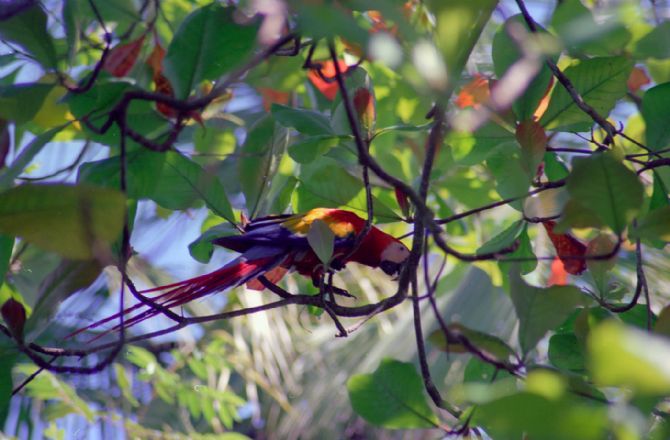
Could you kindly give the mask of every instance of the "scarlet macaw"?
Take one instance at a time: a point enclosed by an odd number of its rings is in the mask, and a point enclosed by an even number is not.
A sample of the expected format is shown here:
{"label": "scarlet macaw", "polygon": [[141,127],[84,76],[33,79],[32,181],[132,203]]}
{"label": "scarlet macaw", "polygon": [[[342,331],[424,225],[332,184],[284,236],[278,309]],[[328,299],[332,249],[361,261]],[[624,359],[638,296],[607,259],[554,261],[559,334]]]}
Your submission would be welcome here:
{"label": "scarlet macaw", "polygon": [[[289,271],[294,270],[304,276],[310,276],[316,285],[322,273],[323,265],[308,243],[307,233],[315,220],[322,220],[335,235],[333,254],[330,265],[331,269],[340,270],[350,261],[381,269],[389,275],[396,275],[409,255],[409,249],[397,239],[373,226],[354,251],[357,236],[365,227],[365,221],[354,213],[345,210],[322,208],[315,208],[303,214],[273,216],[256,219],[247,224],[242,235],[217,238],[212,242],[242,254],[238,257],[214,272],[175,283],[146,290],[140,293],[163,292],[151,300],[167,308],[173,308],[210,294],[246,283],[249,288],[262,291],[264,286],[257,278],[263,275],[272,282],[277,282]],[[124,313],[128,314],[143,309],[140,313],[126,319],[124,326],[128,327],[161,313],[142,304],[125,309]],[[117,313],[76,332],[70,336],[118,318]]]}

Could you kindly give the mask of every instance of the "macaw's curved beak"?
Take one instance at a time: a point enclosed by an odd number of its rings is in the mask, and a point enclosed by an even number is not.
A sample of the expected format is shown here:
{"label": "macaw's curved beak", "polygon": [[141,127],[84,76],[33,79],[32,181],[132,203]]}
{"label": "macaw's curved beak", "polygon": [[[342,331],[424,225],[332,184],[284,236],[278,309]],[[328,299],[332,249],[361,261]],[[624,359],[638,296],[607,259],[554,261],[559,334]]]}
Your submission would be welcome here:
{"label": "macaw's curved beak", "polygon": [[392,276],[396,275],[400,272],[401,264],[390,261],[383,261],[380,263],[380,267],[387,275]]}

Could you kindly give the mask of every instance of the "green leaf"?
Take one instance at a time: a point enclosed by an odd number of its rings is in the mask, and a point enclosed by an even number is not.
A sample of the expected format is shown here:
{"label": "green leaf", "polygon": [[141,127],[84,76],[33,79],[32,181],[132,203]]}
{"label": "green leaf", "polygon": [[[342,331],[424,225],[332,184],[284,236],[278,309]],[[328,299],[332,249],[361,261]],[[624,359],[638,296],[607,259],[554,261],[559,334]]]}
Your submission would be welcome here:
{"label": "green leaf", "polygon": [[659,239],[665,242],[670,242],[670,205],[653,210],[639,220],[637,227],[631,231],[631,236],[634,238],[638,237],[650,240],[655,240]]}
{"label": "green leaf", "polygon": [[[527,193],[531,182],[531,177],[524,170],[524,166],[521,159],[521,151],[518,145],[515,143],[506,143],[497,147],[494,153],[489,156],[486,163],[488,168],[494,176],[496,185],[496,189],[502,198],[509,198],[522,196]],[[516,209],[521,210],[522,205],[522,201],[520,200],[509,204]]]}
{"label": "green leaf", "polygon": [[[316,207],[327,207],[340,208],[357,211],[358,215],[365,217],[367,213],[365,190],[362,181],[354,177],[341,168],[340,164],[330,159],[323,158],[318,161],[314,162],[308,167],[303,168],[299,178],[299,185],[294,195],[294,205],[296,212],[305,212]],[[395,212],[377,198],[373,196],[374,215],[377,220],[393,221],[399,218]]]}
{"label": "green leaf", "polygon": [[453,157],[459,165],[469,166],[479,164],[488,158],[491,154],[495,152],[497,147],[507,142],[511,142],[515,140],[514,134],[494,123],[487,123],[473,133],[465,132],[450,131],[447,135],[445,142],[451,147]]}
{"label": "green leaf", "polygon": [[15,241],[14,237],[4,235],[0,234],[0,285],[1,287],[9,267],[10,260],[12,253]]}
{"label": "green leaf", "polygon": [[333,255],[335,235],[328,225],[324,222],[317,219],[310,226],[307,236],[308,243],[314,252],[319,258],[324,265],[328,265]]}
{"label": "green leaf", "polygon": [[47,275],[40,285],[37,294],[37,301],[26,323],[25,329],[26,339],[30,341],[38,338],[48,326],[58,310],[59,305],[66,299],[79,290],[89,286],[98,277],[103,269],[96,260],[78,261],[63,260],[56,268]]}
{"label": "green leaf", "polygon": [[448,78],[454,78],[459,77],[484,27],[498,3],[498,0],[452,0],[447,2],[439,0],[431,0],[428,4],[435,17],[436,23],[435,29],[438,45],[441,50],[448,69]]}
{"label": "green leaf", "polygon": [[[633,61],[623,57],[603,57],[576,61],[563,72],[570,80],[584,100],[588,104],[602,116],[607,117],[617,101],[625,95],[627,90],[626,83],[633,66]],[[549,106],[540,121],[541,125],[548,129],[564,131],[587,131],[593,124],[591,117],[578,108],[573,99],[561,84],[557,84],[554,89]]]}
{"label": "green leaf", "polygon": [[51,37],[47,30],[47,16],[38,2],[33,6],[28,8],[6,20],[0,22],[0,39],[8,41],[17,44],[30,54],[47,69],[52,69],[56,67],[57,59],[55,48]]}
{"label": "green leaf", "polygon": [[0,86],[0,118],[12,121],[19,125],[23,124],[31,120],[38,112],[42,106],[48,94],[53,88],[53,84],[31,83],[25,83],[23,84],[13,84],[4,86]]}
{"label": "green leaf", "polygon": [[[206,170],[190,159],[174,151],[162,153],[141,149],[128,154],[127,162],[128,196],[135,199],[151,199],[164,208],[176,210],[182,210],[190,208],[202,201],[217,215],[229,221],[234,221],[234,215],[222,184],[215,174]],[[78,181],[113,188],[119,188],[119,157],[115,156],[104,160],[86,163],[81,166]]]}
{"label": "green leaf", "polygon": [[0,232],[20,237],[45,249],[56,252],[68,258],[79,259],[94,258],[96,246],[102,243],[111,243],[119,236],[124,222],[125,200],[123,194],[115,190],[83,186],[55,185],[30,185],[26,184],[0,193]]}
{"label": "green leaf", "polygon": [[124,366],[118,363],[114,363],[114,369],[117,383],[119,387],[124,398],[130,403],[132,407],[137,407],[140,405],[139,403],[132,393],[131,385],[130,380]]}
{"label": "green leaf", "polygon": [[234,17],[236,10],[232,7],[223,7],[217,1],[192,12],[181,24],[169,46],[163,63],[164,73],[174,88],[176,98],[185,98],[204,80],[214,80],[240,66],[251,54],[256,44],[258,25],[257,20],[248,25],[238,24]]}
{"label": "green leaf", "polygon": [[637,43],[634,49],[634,55],[638,58],[646,58],[665,59],[670,58],[670,45],[665,43],[670,40],[670,21],[667,20],[653,28],[653,30],[640,39]]}
{"label": "green leaf", "polygon": [[283,126],[289,128],[293,128],[302,133],[313,136],[326,135],[332,135],[334,132],[327,117],[320,113],[304,109],[298,109],[277,104],[273,104],[271,109],[273,117]]}
{"label": "green leaf", "polygon": [[645,92],[642,102],[642,108],[641,112],[645,122],[646,128],[646,145],[655,150],[662,149],[670,145],[670,125],[666,116],[670,113],[670,81],[651,88]]}
{"label": "green leaf", "polygon": [[289,139],[288,130],[275,123],[272,117],[268,116],[259,120],[250,130],[241,151],[242,155],[239,161],[239,182],[246,200],[247,211],[251,217],[255,217],[260,209],[264,204],[264,197],[279,166],[280,161],[286,149]]}
{"label": "green leaf", "polygon": [[598,22],[594,21],[593,13],[578,0],[566,0],[559,3],[553,15],[551,24],[567,48],[570,54],[576,57],[581,57],[585,54],[605,56],[616,53],[621,53],[632,36],[622,23],[618,22],[616,14],[609,15]]}
{"label": "green leaf", "polygon": [[0,344],[0,422],[3,426],[7,417],[11,400],[11,394],[13,389],[12,370],[15,364],[19,354],[18,349],[14,346],[13,341],[3,338],[3,340]]}
{"label": "green leaf", "polygon": [[622,232],[638,212],[643,202],[643,187],[635,173],[628,169],[609,154],[593,154],[587,158],[576,158],[573,162],[573,169],[567,180],[567,188],[572,200],[594,213],[597,218],[610,227],[618,234]]}
{"label": "green leaf", "polygon": [[511,246],[525,229],[525,223],[520,220],[515,222],[509,227],[495,236],[480,247],[476,252],[478,255],[496,252]]}
{"label": "green leaf", "polygon": [[189,244],[189,252],[193,258],[202,263],[208,263],[210,260],[214,250],[214,246],[212,240],[219,237],[232,235],[237,231],[230,223],[222,223],[209,229],[202,234],[196,240]]}
{"label": "green leaf", "polygon": [[53,139],[53,137],[69,124],[66,124],[41,133],[22,149],[18,156],[14,160],[11,165],[0,172],[0,190],[9,188],[13,185],[14,181],[20,174],[24,172],[26,167],[43,148],[47,144]]}
{"label": "green leaf", "polygon": [[512,301],[520,322],[519,335],[519,342],[524,353],[528,353],[546,333],[560,325],[577,307],[586,303],[586,299],[579,289],[573,286],[555,286],[548,288],[540,288],[528,285],[520,276],[517,269],[511,268],[510,273],[510,286]]}
{"label": "green leaf", "polygon": [[315,136],[311,136],[293,144],[288,149],[288,153],[292,159],[299,163],[308,163],[313,161],[317,158],[326,154],[330,149],[338,144],[340,140],[347,137],[325,135],[319,135]]}
{"label": "green leaf", "polygon": [[427,403],[422,382],[413,365],[389,359],[384,359],[373,374],[364,374],[352,376],[347,383],[350,401],[355,412],[374,425],[392,429],[430,428],[438,426],[438,420],[431,410]]}
{"label": "green leaf", "polygon": [[81,25],[78,18],[80,13],[79,8],[79,0],[64,0],[62,11],[62,18],[68,50],[68,61],[72,64],[80,44],[80,39]]}
{"label": "green leaf", "polygon": [[577,338],[574,334],[569,334],[556,334],[551,337],[549,341],[548,357],[551,364],[560,369],[578,372],[582,372],[585,368],[585,361],[582,349]]}
{"label": "green leaf", "polygon": [[527,392],[520,393],[504,397],[478,406],[473,418],[473,422],[483,426],[489,436],[497,440],[516,440],[525,438],[548,440],[599,440],[604,438],[609,422],[607,416],[607,407],[603,405],[597,405],[566,397],[551,399],[540,395]]}
{"label": "green leaf", "polygon": [[[73,388],[49,371],[42,371],[29,382],[25,389],[26,389],[29,396],[42,400],[55,400],[64,405],[63,407],[57,409],[56,414],[61,416],[72,412],[85,417],[88,422],[92,423],[95,418],[95,414],[86,402],[79,397]],[[26,376],[34,374],[38,367],[32,364],[21,364],[16,367],[16,371]],[[51,414],[52,417],[57,415]]]}
{"label": "green leaf", "polygon": [[513,252],[502,258],[499,262],[502,271],[506,272],[505,265],[514,263],[506,263],[505,260],[514,260],[519,261],[520,268],[523,275],[528,274],[534,271],[537,266],[537,258],[534,252],[533,247],[528,234],[528,226],[526,223],[517,238],[519,242],[518,248]]}
{"label": "green leaf", "polygon": [[500,370],[495,366],[483,361],[476,357],[472,357],[467,364],[464,371],[463,382],[466,383],[473,383],[471,382],[489,384],[497,380],[510,377],[511,375],[504,370]]}
{"label": "green leaf", "polygon": [[[523,26],[529,32],[525,21],[521,15],[516,15],[509,18],[500,26],[493,39],[491,54],[492,54],[494,66],[494,71],[497,77],[501,78],[512,65],[523,57],[523,53],[508,31],[510,26]],[[540,102],[547,92],[552,78],[552,73],[544,63],[540,70],[531,80],[526,89],[521,96],[514,101],[513,107],[517,120],[521,121],[531,119]],[[546,36],[548,34],[543,28],[538,27],[539,34]],[[537,38],[529,33],[527,38]]]}
{"label": "green leaf", "polygon": [[152,353],[145,349],[141,347],[135,346],[128,346],[126,352],[126,359],[133,364],[140,368],[149,370],[150,369],[154,370],[157,363],[156,357]]}
{"label": "green leaf", "polygon": [[[452,335],[457,338],[461,336],[465,338],[474,346],[479,350],[492,358],[502,362],[506,362],[516,357],[512,348],[499,338],[489,334],[468,328],[460,323],[451,323],[447,327]],[[434,331],[428,336],[428,340],[440,350],[450,353],[468,353],[470,352],[466,346],[458,340],[447,340],[447,335],[440,329]]]}
{"label": "green leaf", "polygon": [[591,331],[588,338],[589,368],[596,384],[603,386],[613,386],[630,388],[637,394],[660,396],[670,393],[670,371],[667,366],[670,358],[670,344],[666,338],[653,335],[645,331],[626,326],[614,320],[608,320]]}
{"label": "green leaf", "polygon": [[[102,72],[94,86],[85,93],[67,95],[66,100],[72,113],[77,119],[88,118],[88,124],[82,124],[85,133],[91,139],[114,148],[119,146],[120,130],[117,124],[113,124],[104,134],[97,133],[109,117],[109,112],[122,98],[124,94],[132,89],[132,85],[126,81],[113,78],[109,78],[110,73]],[[169,128],[169,122],[157,112],[151,102],[134,100],[128,107],[126,121],[129,128],[149,139],[153,139],[158,143],[163,141]],[[129,151],[133,148],[146,149],[131,138],[127,138],[127,147]],[[88,127],[89,123],[95,130]]]}
{"label": "green leaf", "polygon": [[569,173],[567,167],[563,161],[556,153],[552,152],[546,152],[544,156],[544,163],[545,167],[544,171],[549,180],[554,181],[562,179],[567,177]]}

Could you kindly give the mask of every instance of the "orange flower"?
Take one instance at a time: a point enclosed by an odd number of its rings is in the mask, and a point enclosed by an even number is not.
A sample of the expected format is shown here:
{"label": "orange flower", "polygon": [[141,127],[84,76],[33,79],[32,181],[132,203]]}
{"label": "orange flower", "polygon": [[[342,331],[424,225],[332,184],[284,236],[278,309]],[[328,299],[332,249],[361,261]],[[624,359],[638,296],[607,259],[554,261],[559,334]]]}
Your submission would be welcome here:
{"label": "orange flower", "polygon": [[488,101],[490,96],[489,79],[478,73],[477,72],[469,83],[462,87],[454,102],[460,109],[471,107],[477,108],[482,104]]}
{"label": "orange flower", "polygon": [[[333,101],[338,91],[338,86],[335,79],[336,73],[335,66],[332,60],[318,62],[321,64],[320,75],[318,69],[309,69],[308,78],[312,83],[327,99]],[[348,70],[348,66],[344,60],[338,60],[338,64],[341,72],[344,73]]]}

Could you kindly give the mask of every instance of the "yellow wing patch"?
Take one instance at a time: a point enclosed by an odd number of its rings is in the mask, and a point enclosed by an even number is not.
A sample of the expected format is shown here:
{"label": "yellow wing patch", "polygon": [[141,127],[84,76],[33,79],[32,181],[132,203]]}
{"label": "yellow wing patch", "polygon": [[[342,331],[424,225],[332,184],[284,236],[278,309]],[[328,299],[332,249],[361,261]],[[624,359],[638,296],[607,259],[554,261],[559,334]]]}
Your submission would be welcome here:
{"label": "yellow wing patch", "polygon": [[354,225],[349,222],[337,220],[329,215],[332,209],[324,208],[315,208],[302,215],[293,216],[281,224],[285,227],[296,233],[306,235],[314,220],[321,220],[327,224],[336,237],[343,237],[355,233]]}

